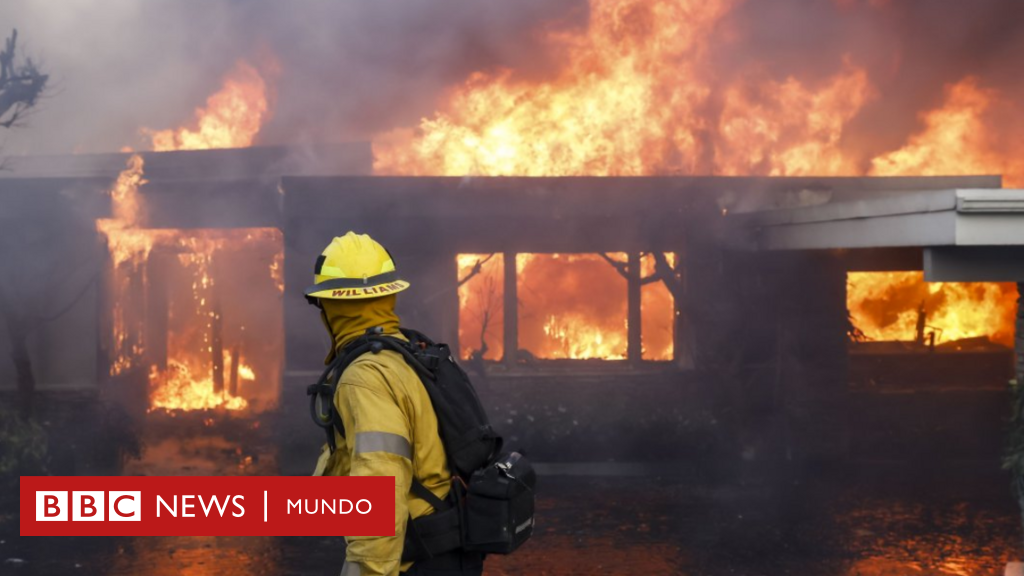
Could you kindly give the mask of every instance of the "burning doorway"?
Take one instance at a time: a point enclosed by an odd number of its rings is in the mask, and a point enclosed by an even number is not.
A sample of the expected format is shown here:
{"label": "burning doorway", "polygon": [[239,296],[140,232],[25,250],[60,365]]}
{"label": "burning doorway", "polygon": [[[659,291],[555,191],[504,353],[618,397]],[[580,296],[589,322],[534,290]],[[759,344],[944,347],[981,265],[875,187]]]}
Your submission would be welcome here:
{"label": "burning doorway", "polygon": [[97,228],[105,236],[110,256],[108,348],[109,376],[123,378],[137,400],[140,379],[146,380],[145,406],[147,412],[230,411],[261,411],[276,405],[283,359],[281,295],[282,291],[283,237],[277,228],[147,228],[144,200],[138,189],[145,184],[142,157],[133,156],[112,189],[113,217],[97,221]]}

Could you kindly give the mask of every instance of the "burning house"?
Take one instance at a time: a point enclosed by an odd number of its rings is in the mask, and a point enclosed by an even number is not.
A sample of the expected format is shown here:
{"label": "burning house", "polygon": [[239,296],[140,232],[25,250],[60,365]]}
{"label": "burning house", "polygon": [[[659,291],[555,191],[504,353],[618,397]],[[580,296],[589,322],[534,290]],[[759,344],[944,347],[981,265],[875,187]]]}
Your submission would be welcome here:
{"label": "burning house", "polygon": [[[308,474],[323,436],[310,422],[306,387],[320,375],[331,342],[303,295],[322,247],[348,230],[371,234],[389,249],[411,287],[397,298],[403,323],[450,344],[508,445],[526,449],[543,477],[658,478],[691,474],[731,482],[752,470],[832,470],[831,464],[951,462],[999,473],[1011,397],[1007,382],[1024,382],[1024,174],[1018,58],[1002,57],[1020,46],[1013,3],[987,0],[977,27],[924,2],[859,1],[754,3],[728,0],[529,2],[543,23],[480,15],[431,27],[404,18],[428,16],[407,5],[254,7],[221,42],[187,47],[181,67],[154,65],[169,75],[196,70],[196,80],[176,94],[195,114],[183,117],[162,80],[123,98],[157,101],[162,110],[125,114],[106,101],[102,127],[75,115],[56,150],[9,147],[0,167],[0,318],[0,394],[49,430],[51,473]],[[340,19],[345,34],[294,36]],[[217,38],[219,19],[185,20]]]}
{"label": "burning house", "polygon": [[[92,211],[96,228],[80,228],[61,240],[67,250],[84,250],[69,291],[44,297],[67,310],[34,337],[38,391],[87,390],[121,403],[140,419],[193,414],[208,425],[225,415],[273,412],[284,443],[281,470],[300,474],[318,437],[304,417],[305,385],[317,377],[328,344],[314,315],[299,295],[320,246],[344,229],[365,230],[388,244],[415,288],[399,300],[403,320],[448,342],[478,380],[493,418],[541,462],[612,466],[676,461],[725,449],[757,458],[911,452],[938,443],[906,436],[922,426],[948,437],[942,448],[966,456],[999,454],[1006,381],[1012,378],[1019,224],[1017,191],[998,188],[998,177],[852,178],[636,177],[498,178],[370,177],[367,147],[351,145],[307,151],[256,148],[82,158],[24,159],[13,177],[0,180],[14,209],[20,192],[73,200],[47,217],[57,229],[67,212]],[[41,350],[62,338],[75,340],[73,356],[52,365]],[[985,430],[963,428],[981,413],[993,424]],[[891,393],[914,391],[913,402]],[[97,171],[85,175],[75,162]]]}

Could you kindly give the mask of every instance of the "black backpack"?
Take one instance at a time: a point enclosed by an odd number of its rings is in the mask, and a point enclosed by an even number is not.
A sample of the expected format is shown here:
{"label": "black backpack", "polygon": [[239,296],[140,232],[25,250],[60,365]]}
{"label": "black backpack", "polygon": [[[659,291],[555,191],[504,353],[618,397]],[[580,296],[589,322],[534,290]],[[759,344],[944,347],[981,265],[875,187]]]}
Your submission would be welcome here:
{"label": "black backpack", "polygon": [[[533,532],[535,474],[528,460],[517,452],[502,452],[503,438],[492,429],[474,388],[467,375],[455,361],[447,344],[437,344],[416,330],[400,329],[407,341],[381,334],[381,328],[374,328],[344,348],[324,371],[317,383],[308,387],[311,415],[315,423],[325,430],[330,448],[335,451],[334,431],[345,437],[342,420],[334,407],[333,397],[342,373],[357,358],[365,354],[390,350],[400,353],[418,375],[428,394],[437,417],[440,437],[445,450],[453,482],[447,500],[439,499],[413,477],[412,492],[432,505],[436,513],[409,521],[402,561],[419,561],[457,549],[473,552],[509,554],[527,540]],[[317,406],[318,402],[328,409],[323,413]]]}

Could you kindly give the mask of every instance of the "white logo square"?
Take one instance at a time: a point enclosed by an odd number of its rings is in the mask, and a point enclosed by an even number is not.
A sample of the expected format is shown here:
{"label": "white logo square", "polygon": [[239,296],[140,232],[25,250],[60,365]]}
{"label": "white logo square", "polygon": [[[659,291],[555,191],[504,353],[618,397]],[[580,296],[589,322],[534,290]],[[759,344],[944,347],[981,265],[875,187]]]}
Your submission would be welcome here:
{"label": "white logo square", "polygon": [[108,498],[108,515],[107,519],[110,521],[141,521],[141,491],[109,491]]}
{"label": "white logo square", "polygon": [[68,521],[68,491],[36,491],[36,521]]}
{"label": "white logo square", "polygon": [[105,517],[104,495],[104,491],[72,491],[72,521],[104,521]]}

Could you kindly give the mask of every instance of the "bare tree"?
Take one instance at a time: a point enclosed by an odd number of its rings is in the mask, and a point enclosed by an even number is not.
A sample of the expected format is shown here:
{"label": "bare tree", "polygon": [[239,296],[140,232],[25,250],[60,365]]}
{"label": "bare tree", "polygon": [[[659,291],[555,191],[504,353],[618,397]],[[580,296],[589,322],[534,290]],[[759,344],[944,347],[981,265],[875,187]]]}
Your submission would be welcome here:
{"label": "bare tree", "polygon": [[0,126],[10,128],[17,125],[26,113],[35,106],[44,90],[49,77],[41,72],[31,58],[18,59],[17,46],[18,33],[15,28],[5,43],[5,47],[0,53]]}
{"label": "bare tree", "polygon": [[[20,126],[25,114],[36,105],[46,86],[48,75],[42,73],[30,58],[19,59],[17,48],[18,30],[14,29],[4,44],[4,48],[0,53],[0,126],[7,128]],[[10,345],[10,356],[15,369],[17,384],[19,409],[23,416],[30,417],[32,412],[32,400],[35,384],[28,348],[28,337],[40,321],[46,320],[26,311],[8,287],[0,285],[0,315],[5,323]],[[4,240],[4,246],[12,247],[9,238]],[[2,256],[9,262],[11,255]]]}

